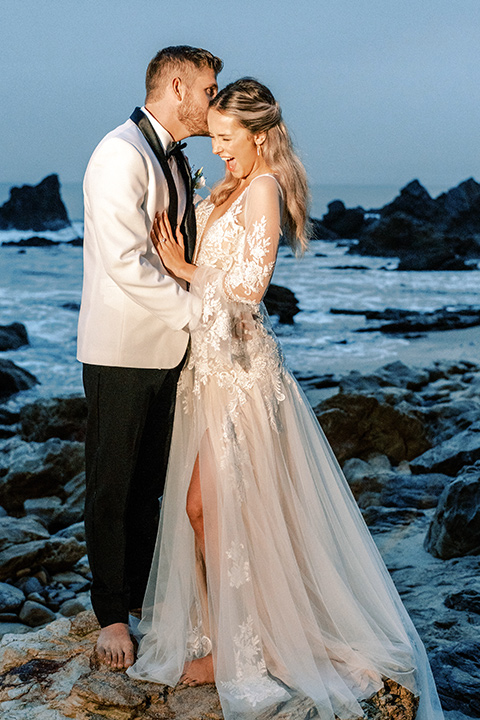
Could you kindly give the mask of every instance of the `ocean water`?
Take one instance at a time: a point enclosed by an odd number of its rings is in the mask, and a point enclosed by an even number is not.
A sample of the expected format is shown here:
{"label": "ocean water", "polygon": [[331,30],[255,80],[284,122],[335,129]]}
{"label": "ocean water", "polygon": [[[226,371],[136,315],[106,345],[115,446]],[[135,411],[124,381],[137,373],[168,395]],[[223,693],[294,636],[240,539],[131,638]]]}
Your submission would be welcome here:
{"label": "ocean water", "polygon": [[[396,259],[361,257],[347,254],[347,248],[316,240],[302,260],[296,259],[287,248],[281,248],[273,281],[291,289],[299,300],[301,310],[292,326],[276,325],[288,364],[298,374],[320,374],[344,372],[355,369],[365,371],[398,359],[424,366],[440,358],[480,360],[480,333],[476,329],[438,333],[416,338],[388,336],[377,332],[357,333],[358,329],[368,325],[363,316],[330,314],[330,308],[357,309],[383,309],[390,307],[425,311],[460,304],[480,305],[480,271],[460,272],[396,272]],[[81,368],[75,359],[77,318],[82,286],[82,249],[63,243],[57,247],[20,249],[0,245],[0,325],[18,321],[26,325],[31,345],[0,354],[33,373],[42,384],[8,401],[12,408],[38,397],[81,391]],[[350,206],[378,207],[396,195],[385,186],[358,190],[358,203],[351,202],[345,194],[329,192],[347,186],[323,186],[317,197],[318,206],[339,196]],[[83,233],[78,201],[79,185],[62,191],[71,216],[76,219],[73,229],[41,235],[65,241]],[[0,242],[29,236],[26,231],[0,232]],[[0,191],[0,204],[8,197],[8,188],[3,198]]]}

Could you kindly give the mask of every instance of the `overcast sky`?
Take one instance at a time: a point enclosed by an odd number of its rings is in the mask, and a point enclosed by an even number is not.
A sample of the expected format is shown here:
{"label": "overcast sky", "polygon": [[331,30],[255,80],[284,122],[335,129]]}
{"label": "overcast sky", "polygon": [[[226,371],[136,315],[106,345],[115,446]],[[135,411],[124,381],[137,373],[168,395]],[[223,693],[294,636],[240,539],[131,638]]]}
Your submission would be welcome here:
{"label": "overcast sky", "polygon": [[[242,75],[253,75],[268,85],[278,99],[313,183],[391,184],[401,186],[416,176],[427,185],[449,187],[472,175],[480,182],[480,0],[194,0],[0,0],[0,80],[1,96],[0,131],[1,145],[0,182],[35,183],[51,172],[57,172],[63,182],[81,181],[90,153],[104,134],[127,118],[134,106],[144,103],[144,73],[149,60],[161,47],[175,43],[203,46],[225,59],[225,68],[219,77],[220,87]],[[210,159],[209,139],[197,139],[188,143],[190,160],[207,167],[207,173],[219,174],[224,164]]]}

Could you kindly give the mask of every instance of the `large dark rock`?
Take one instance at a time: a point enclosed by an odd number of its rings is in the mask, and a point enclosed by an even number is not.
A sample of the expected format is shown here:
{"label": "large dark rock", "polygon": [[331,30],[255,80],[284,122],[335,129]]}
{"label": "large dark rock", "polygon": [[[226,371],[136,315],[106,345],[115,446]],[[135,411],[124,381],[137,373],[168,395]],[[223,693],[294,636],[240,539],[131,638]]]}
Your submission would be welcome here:
{"label": "large dark rock", "polygon": [[19,348],[20,347],[29,344],[29,341],[26,329],[24,325],[18,322],[14,322],[9,325],[0,326],[0,351],[6,351]]}
{"label": "large dark rock", "polygon": [[413,473],[440,472],[454,477],[464,466],[472,464],[480,459],[480,422],[472,424],[467,430],[456,434],[415,458],[410,466]]}
{"label": "large dark rock", "polygon": [[356,254],[387,257],[395,256],[401,258],[397,270],[467,270],[472,268],[465,261],[471,254],[472,245],[468,239],[445,234],[432,224],[401,212],[396,212],[379,219],[370,225],[363,234],[359,243],[351,248],[349,252]]}
{"label": "large dark rock", "polygon": [[415,179],[402,188],[399,195],[391,202],[386,205],[379,211],[382,217],[386,217],[401,213],[410,217],[425,221],[437,223],[444,219],[444,212],[435,200],[430,195],[417,179]]}
{"label": "large dark rock", "polygon": [[34,375],[16,365],[12,361],[4,359],[0,359],[0,401],[4,400],[20,391],[29,389],[39,382]]}
{"label": "large dark rock", "polygon": [[269,287],[264,299],[265,305],[269,314],[278,316],[280,323],[293,324],[295,315],[300,311],[297,300],[293,292],[287,288],[273,284],[272,283]]}
{"label": "large dark rock", "polygon": [[463,712],[469,717],[480,718],[480,642],[457,642],[450,647],[440,648],[430,656],[430,662],[443,708],[447,710],[455,710]]}
{"label": "large dark rock", "polygon": [[381,403],[374,397],[340,393],[319,404],[315,409],[316,415],[340,463],[352,457],[366,459],[373,453],[383,453],[395,464],[412,459],[430,447],[423,424],[418,418],[398,411],[389,405]]}
{"label": "large dark rock", "polygon": [[480,555],[480,464],[476,463],[445,488],[440,497],[435,514],[430,524],[425,541],[425,547],[433,556],[445,559],[467,555]]}
{"label": "large dark rock", "polygon": [[462,235],[480,235],[480,184],[476,182],[472,177],[447,192],[439,196],[436,201],[438,205],[442,207],[448,216],[447,226],[447,230]]}
{"label": "large dark rock", "polygon": [[56,438],[52,438],[43,443],[29,443],[14,439],[0,458],[0,503],[10,512],[22,511],[24,501],[28,499],[55,495],[62,499],[66,498],[64,486],[84,469],[84,447],[82,443],[60,440]]}
{"label": "large dark rock", "polygon": [[20,421],[22,438],[27,441],[43,442],[51,438],[59,438],[63,440],[80,441],[85,441],[87,410],[86,401],[83,396],[72,395],[64,397],[45,399],[40,399],[23,407],[20,412]]}
{"label": "large dark rock", "polygon": [[19,545],[35,541],[49,539],[49,533],[44,526],[32,517],[24,517],[20,518],[5,516],[0,518],[0,551],[4,550],[12,545]]}
{"label": "large dark rock", "polygon": [[327,205],[328,211],[322,218],[323,225],[329,230],[334,232],[339,238],[346,239],[355,239],[360,237],[366,225],[365,220],[365,210],[360,207],[351,209],[347,209],[341,200],[335,200]]}
{"label": "large dark rock", "polygon": [[36,186],[26,185],[19,187],[12,187],[10,191],[10,199],[0,207],[0,230],[6,230],[13,229],[38,231],[49,230],[55,231],[72,225],[60,195],[60,186],[58,175],[53,174],[46,177]]}

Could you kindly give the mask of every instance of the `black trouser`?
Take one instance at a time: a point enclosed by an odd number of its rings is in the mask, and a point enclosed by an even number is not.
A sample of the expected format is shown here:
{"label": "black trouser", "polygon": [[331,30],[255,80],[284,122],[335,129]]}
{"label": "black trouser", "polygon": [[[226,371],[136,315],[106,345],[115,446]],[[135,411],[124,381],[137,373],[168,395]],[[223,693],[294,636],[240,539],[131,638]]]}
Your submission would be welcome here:
{"label": "black trouser", "polygon": [[159,499],[163,492],[173,422],[176,386],[182,363],[178,367],[168,370],[145,369],[84,365],[83,377],[88,409],[86,445],[86,494],[85,523],[87,546],[93,580],[91,593],[93,608],[102,627],[119,622],[127,622],[129,609],[141,607],[148,578],[158,529]]}

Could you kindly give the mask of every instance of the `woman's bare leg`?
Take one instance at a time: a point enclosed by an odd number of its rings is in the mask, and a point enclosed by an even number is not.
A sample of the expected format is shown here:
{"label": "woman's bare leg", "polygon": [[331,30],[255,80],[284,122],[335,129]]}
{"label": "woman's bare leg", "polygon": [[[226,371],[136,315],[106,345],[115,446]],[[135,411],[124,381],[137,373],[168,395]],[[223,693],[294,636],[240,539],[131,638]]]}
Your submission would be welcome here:
{"label": "woman's bare leg", "polygon": [[[187,496],[186,508],[188,517],[195,534],[196,545],[201,554],[201,558],[196,559],[202,563],[202,571],[205,572],[205,537],[202,496],[201,492],[200,477],[199,456],[197,455]],[[186,663],[180,682],[190,686],[195,686],[214,682],[214,678],[213,659],[211,653],[208,656]]]}

